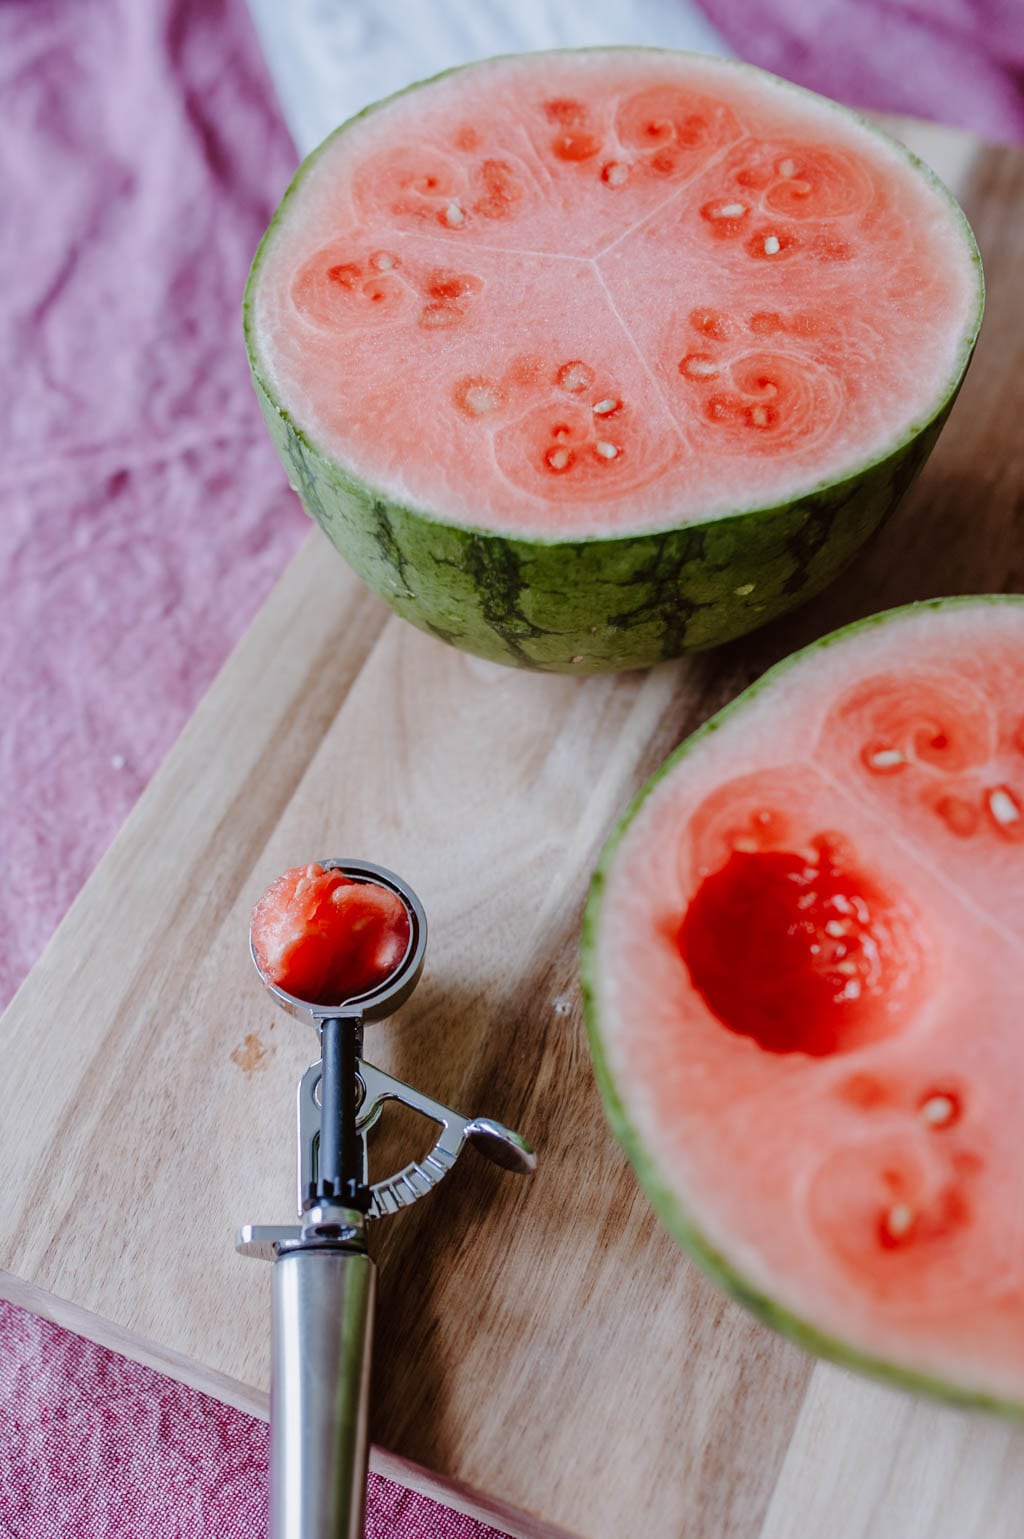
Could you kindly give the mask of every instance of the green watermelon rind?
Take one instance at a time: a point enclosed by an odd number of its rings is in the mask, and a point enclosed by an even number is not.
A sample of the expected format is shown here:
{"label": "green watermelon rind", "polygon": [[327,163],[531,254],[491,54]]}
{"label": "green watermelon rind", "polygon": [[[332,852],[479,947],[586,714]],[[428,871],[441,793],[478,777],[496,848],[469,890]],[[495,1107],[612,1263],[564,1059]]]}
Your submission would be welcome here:
{"label": "green watermelon rind", "polygon": [[996,605],[1024,605],[1024,594],[992,594],[931,599],[894,608],[863,618],[823,637],[782,660],[690,735],[664,762],[633,799],[606,841],[590,887],[582,924],[581,979],[589,1049],[608,1124],[630,1160],[639,1181],[664,1227],[720,1289],[743,1306],[761,1321],[808,1352],[894,1386],[964,1406],[1024,1419],[1024,1404],[902,1366],[852,1346],[807,1322],[746,1281],[724,1254],[707,1240],[680,1200],[661,1178],[657,1159],[632,1124],[607,1061],[599,1005],[600,989],[597,976],[604,888],[619,847],[638,812],[657,786],[702,742],[765,688],[777,683],[794,664],[859,632],[925,611]]}
{"label": "green watermelon rind", "polygon": [[[360,121],[402,96],[469,66],[459,66],[374,104],[343,124],[301,163],[258,248],[250,272],[243,307],[246,342],[256,392],[270,433],[302,504],[357,573],[405,619],[427,633],[492,661],[546,671],[597,672],[649,666],[670,657],[723,644],[789,611],[827,588],[895,508],[927,459],[959,391],[976,343],[985,303],[981,258],[969,224],[952,194],[930,168],[874,124],[832,102],[832,110],[860,124],[895,148],[945,198],[978,270],[978,302],[945,393],[928,416],[912,425],[898,444],[843,478],[815,486],[785,503],[622,535],[589,535],[574,539],[505,533],[463,522],[455,523],[382,494],[318,445],[279,403],[263,374],[254,322],[254,297],[265,252],[305,177],[326,148]],[[754,67],[733,61],[715,61],[724,67],[761,76]],[[800,96],[815,96],[785,81],[780,84]]]}

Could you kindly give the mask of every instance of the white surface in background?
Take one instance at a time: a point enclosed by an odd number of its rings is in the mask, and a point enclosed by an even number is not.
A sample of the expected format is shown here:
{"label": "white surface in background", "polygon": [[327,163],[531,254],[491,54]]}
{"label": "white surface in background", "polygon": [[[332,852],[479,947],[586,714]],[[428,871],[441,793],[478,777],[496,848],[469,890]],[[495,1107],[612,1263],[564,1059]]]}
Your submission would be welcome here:
{"label": "white surface in background", "polygon": [[497,53],[601,44],[638,44],[681,48],[725,55],[731,52],[691,0],[391,0],[248,0],[288,126],[303,156],[336,126],[370,102],[456,64]]}

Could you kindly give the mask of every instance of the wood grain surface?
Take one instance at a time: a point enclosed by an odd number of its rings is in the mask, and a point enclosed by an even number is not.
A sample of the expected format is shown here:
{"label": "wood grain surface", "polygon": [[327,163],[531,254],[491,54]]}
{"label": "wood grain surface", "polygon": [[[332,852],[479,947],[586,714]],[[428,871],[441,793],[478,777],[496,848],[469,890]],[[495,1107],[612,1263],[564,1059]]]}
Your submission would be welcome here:
{"label": "wood grain surface", "polygon": [[374,1385],[375,1466],[522,1535],[614,1539],[1008,1539],[1024,1528],[1024,1437],[1005,1425],[908,1398],[813,1361],[722,1300],[661,1233],[604,1123],[587,1062],[577,983],[577,927],[589,872],[616,812],[674,744],[785,652],[858,615],[920,596],[1021,588],[1024,385],[1020,274],[1024,267],[1024,156],[905,122],[897,130],[956,187],[985,254],[990,303],[978,354],[954,414],[917,489],[844,581],[799,614],[723,650],[637,675],[585,680],[515,674],[451,651],[393,619],[313,534],[209,694],[5,1016],[0,1031],[0,1293],[245,1408],[266,1414],[270,1268],[235,1257],[235,1225],[293,1218],[293,1090],[316,1040],[263,997],[246,953],[248,909],[279,869],[321,855],[363,856],[396,867],[422,894],[432,924],[427,973],[403,1015],[368,1032],[368,1057],[460,1109],[497,1115],[536,1141],[542,1165],[531,1182],[502,1175],[472,1155],[433,1196],[375,1231],[382,1285]]}

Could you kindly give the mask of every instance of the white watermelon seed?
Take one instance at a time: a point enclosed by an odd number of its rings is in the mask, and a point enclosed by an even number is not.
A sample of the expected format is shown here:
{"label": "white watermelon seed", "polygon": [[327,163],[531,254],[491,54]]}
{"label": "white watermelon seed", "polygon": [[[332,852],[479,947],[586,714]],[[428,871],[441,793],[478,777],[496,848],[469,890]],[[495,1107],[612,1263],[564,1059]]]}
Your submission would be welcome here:
{"label": "white watermelon seed", "polygon": [[778,253],[781,249],[781,245],[778,237],[773,234],[765,238],[763,247],[765,254],[770,256]]}
{"label": "white watermelon seed", "polygon": [[571,393],[578,393],[588,388],[593,381],[593,372],[586,364],[579,361],[572,361],[562,366],[557,377],[557,383],[563,389]]}
{"label": "white watermelon seed", "polygon": [[891,1237],[898,1239],[906,1235],[912,1225],[915,1216],[913,1210],[909,1205],[900,1203],[892,1206],[887,1213],[885,1221],[887,1230]]}
{"label": "white watermelon seed", "polygon": [[846,935],[846,927],[841,920],[829,920],[825,926],[825,933],[834,938],[838,938]]}
{"label": "white watermelon seed", "polygon": [[468,410],[475,415],[484,416],[496,410],[501,403],[497,394],[491,387],[484,385],[472,385],[465,390],[464,401]]}
{"label": "white watermelon seed", "polygon": [[457,201],[453,200],[446,207],[444,213],[444,221],[450,228],[458,228],[464,224],[466,216],[461,206]]}
{"label": "white watermelon seed", "polygon": [[896,768],[906,762],[904,754],[897,748],[881,749],[871,754],[868,758],[868,763],[871,768],[878,770],[884,770]]}
{"label": "white watermelon seed", "polygon": [[712,359],[696,355],[692,355],[684,360],[684,368],[686,373],[692,377],[712,377],[717,375],[719,371],[718,366]]}
{"label": "white watermelon seed", "polygon": [[617,457],[620,451],[616,445],[606,441],[599,441],[595,444],[595,448],[598,455],[607,460],[611,460]]}
{"label": "white watermelon seed", "polygon": [[1019,804],[1010,790],[1002,785],[989,790],[987,797],[988,808],[994,820],[1001,826],[1008,826],[1020,821],[1022,814]]}
{"label": "white watermelon seed", "polygon": [[838,997],[841,999],[849,999],[851,1000],[859,998],[861,994],[861,983],[855,978],[849,978],[845,984]]}
{"label": "white watermelon seed", "polygon": [[781,176],[788,178],[795,176],[796,172],[796,165],[792,159],[786,159],[779,163],[778,169]]}
{"label": "white watermelon seed", "polygon": [[849,960],[842,960],[835,964],[835,970],[845,977],[856,977],[857,972],[857,968],[855,963]]}
{"label": "white watermelon seed", "polygon": [[760,427],[766,426],[768,422],[768,414],[766,408],[762,405],[756,405],[751,411],[751,419],[754,424]]}
{"label": "white watermelon seed", "polygon": [[372,265],[379,271],[388,271],[393,269],[396,264],[396,259],[391,253],[385,252],[377,252],[371,259]]}
{"label": "white watermelon seed", "polygon": [[746,206],[738,202],[721,205],[713,212],[713,217],[730,219],[742,217],[746,212]]}
{"label": "white watermelon seed", "polygon": [[622,404],[615,398],[609,397],[595,403],[592,409],[595,415],[603,416],[613,412]]}
{"label": "white watermelon seed", "polygon": [[613,161],[606,164],[602,171],[602,178],[609,186],[616,187],[623,185],[629,177],[629,166],[624,162]]}
{"label": "white watermelon seed", "polygon": [[956,1111],[955,1103],[949,1096],[942,1094],[937,1094],[927,1098],[921,1106],[920,1113],[922,1120],[929,1126],[935,1128],[947,1126],[954,1118]]}
{"label": "white watermelon seed", "polygon": [[573,455],[571,450],[563,446],[559,446],[548,450],[546,456],[546,462],[551,469],[560,472],[568,468],[572,461]]}

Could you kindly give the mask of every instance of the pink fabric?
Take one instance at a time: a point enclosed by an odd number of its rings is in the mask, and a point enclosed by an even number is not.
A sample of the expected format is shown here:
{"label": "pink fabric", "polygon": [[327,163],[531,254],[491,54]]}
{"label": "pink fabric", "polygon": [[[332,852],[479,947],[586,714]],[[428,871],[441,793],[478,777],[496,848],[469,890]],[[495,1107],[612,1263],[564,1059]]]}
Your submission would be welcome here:
{"label": "pink fabric", "polygon": [[994,140],[1024,141],[1024,5],[1021,0],[697,0],[703,10],[739,56],[839,100],[862,107],[903,113],[960,125]]}
{"label": "pink fabric", "polygon": [[[263,1539],[266,1533],[268,1430],[266,1425],[23,1312],[0,1305],[0,1536],[4,1539]],[[367,1539],[488,1539],[495,1531],[375,1476],[370,1476]]]}
{"label": "pink fabric", "polygon": [[[0,664],[4,711],[0,750],[0,999],[5,1001],[28,969],[308,527],[286,485],[249,388],[239,322],[240,297],[250,255],[295,163],[294,151],[282,127],[241,0],[5,0],[0,5],[0,198],[0,355],[4,360],[0,489]],[[264,1425],[10,1306],[0,1303],[0,1537],[6,1539],[254,1539],[265,1532],[267,1437]],[[491,1531],[381,1480],[372,1481],[371,1539],[483,1539]]]}

